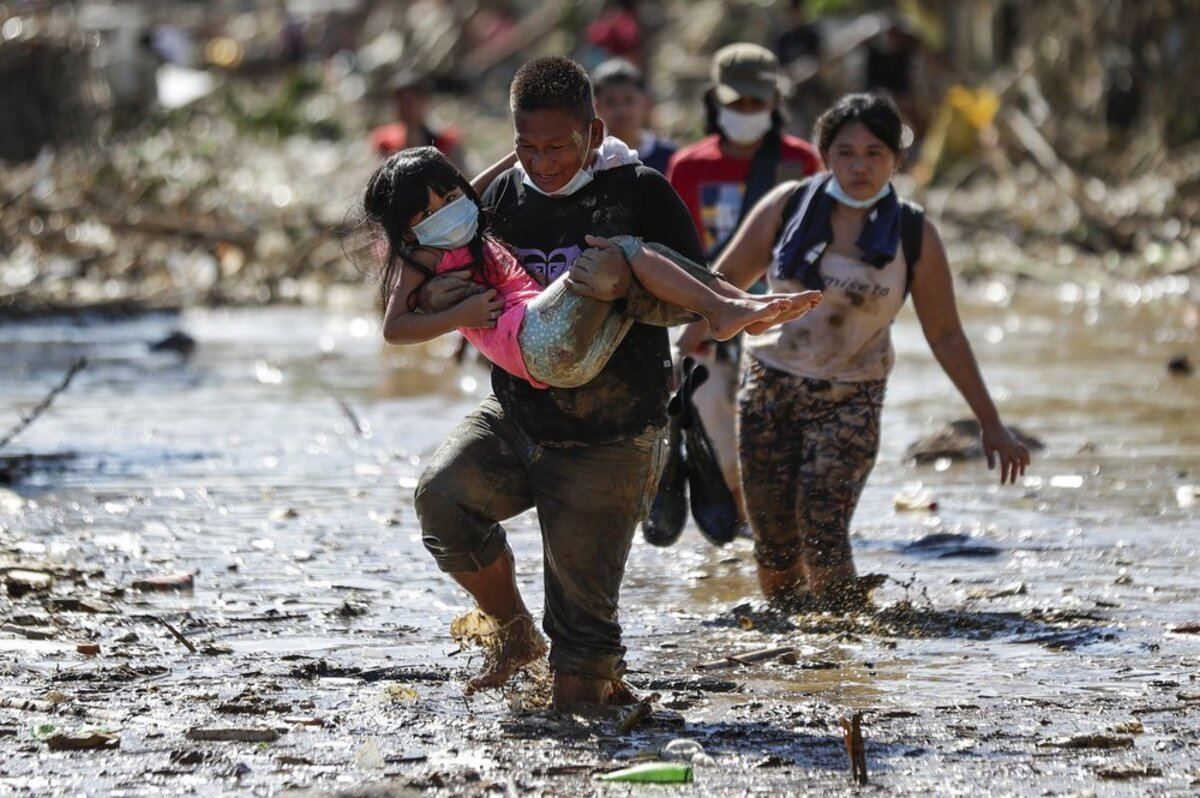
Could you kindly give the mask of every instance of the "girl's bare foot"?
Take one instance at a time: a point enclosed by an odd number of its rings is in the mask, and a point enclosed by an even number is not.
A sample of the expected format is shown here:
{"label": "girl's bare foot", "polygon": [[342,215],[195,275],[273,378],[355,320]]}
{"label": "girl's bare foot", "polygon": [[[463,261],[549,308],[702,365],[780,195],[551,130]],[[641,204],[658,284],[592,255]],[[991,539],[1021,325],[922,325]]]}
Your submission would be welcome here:
{"label": "girl's bare foot", "polygon": [[503,685],[523,667],[545,656],[548,646],[529,615],[519,615],[495,632],[495,640],[486,648],[484,668],[481,673],[469,681],[465,694],[470,695],[479,690],[495,688]]}
{"label": "girl's bare foot", "polygon": [[756,324],[769,322],[790,308],[789,300],[781,298],[773,299],[725,299],[720,305],[718,310],[708,319],[714,340],[723,341],[732,338],[744,329]]}
{"label": "girl's bare foot", "polygon": [[787,302],[787,307],[773,319],[760,321],[746,327],[748,333],[756,335],[761,334],[774,326],[798,319],[820,303],[823,296],[820,291],[804,291],[791,294],[774,294],[768,295],[763,299],[776,300],[781,299]]}

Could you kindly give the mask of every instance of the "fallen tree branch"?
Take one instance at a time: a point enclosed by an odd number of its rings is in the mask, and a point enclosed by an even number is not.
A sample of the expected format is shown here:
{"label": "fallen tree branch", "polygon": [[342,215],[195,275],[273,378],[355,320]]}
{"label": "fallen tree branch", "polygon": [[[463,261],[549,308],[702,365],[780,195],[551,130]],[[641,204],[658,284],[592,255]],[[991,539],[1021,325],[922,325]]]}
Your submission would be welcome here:
{"label": "fallen tree branch", "polygon": [[788,646],[761,649],[737,655],[730,655],[717,660],[702,663],[696,666],[700,670],[713,670],[726,668],[738,665],[745,665],[761,661],[772,659],[795,652],[795,648]]}
{"label": "fallen tree branch", "polygon": [[164,619],[158,616],[152,616],[155,620],[167,629],[175,639],[179,642],[191,653],[196,653],[197,650],[193,644],[189,641],[176,629]]}
{"label": "fallen tree branch", "polygon": [[0,441],[0,449],[2,449],[27,428],[44,412],[49,408],[57,396],[68,388],[75,375],[87,366],[87,359],[82,357],[74,361],[58,385],[49,392],[29,413],[22,416],[20,422],[8,431]]}

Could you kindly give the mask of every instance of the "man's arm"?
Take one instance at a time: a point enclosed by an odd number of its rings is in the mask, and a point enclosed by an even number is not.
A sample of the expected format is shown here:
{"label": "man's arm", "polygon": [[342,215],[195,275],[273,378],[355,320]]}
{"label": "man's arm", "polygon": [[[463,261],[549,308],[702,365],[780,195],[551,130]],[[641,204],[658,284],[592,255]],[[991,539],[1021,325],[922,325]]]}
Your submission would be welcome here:
{"label": "man's arm", "polygon": [[478,194],[483,195],[494,181],[498,177],[513,166],[517,161],[515,152],[511,152],[500,160],[491,165],[471,180],[471,184]]}

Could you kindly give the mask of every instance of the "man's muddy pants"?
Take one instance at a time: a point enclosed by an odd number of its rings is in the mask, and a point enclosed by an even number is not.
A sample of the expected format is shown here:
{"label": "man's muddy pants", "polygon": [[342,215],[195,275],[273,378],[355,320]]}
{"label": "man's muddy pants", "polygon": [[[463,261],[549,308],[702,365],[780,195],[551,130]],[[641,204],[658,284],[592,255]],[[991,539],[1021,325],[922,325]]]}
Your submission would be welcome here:
{"label": "man's muddy pants", "polygon": [[536,505],[543,539],[545,592],[544,628],[551,641],[550,664],[557,671],[601,678],[618,678],[624,671],[621,631],[617,616],[619,590],[636,525],[643,517],[662,468],[663,433],[650,432],[633,439],[611,443],[552,447],[538,444],[514,421],[507,417],[496,398],[490,396],[458,425],[433,456],[418,485],[415,501],[425,544],[443,571],[453,573],[477,571],[491,564],[508,549],[502,522]]}

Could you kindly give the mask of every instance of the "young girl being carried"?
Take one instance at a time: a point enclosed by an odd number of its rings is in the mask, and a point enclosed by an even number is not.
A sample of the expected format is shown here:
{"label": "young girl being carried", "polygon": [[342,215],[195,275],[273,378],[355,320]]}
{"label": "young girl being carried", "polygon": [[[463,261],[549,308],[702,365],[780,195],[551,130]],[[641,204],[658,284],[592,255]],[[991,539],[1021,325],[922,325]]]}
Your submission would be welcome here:
{"label": "young girl being carried", "polygon": [[[364,208],[367,218],[381,229],[388,248],[381,274],[381,298],[385,308],[383,334],[388,343],[407,344],[427,341],[457,329],[491,362],[537,387],[577,387],[598,374],[633,322],[619,320],[586,334],[561,335],[572,303],[597,301],[571,294],[569,272],[545,290],[529,275],[506,246],[490,234],[487,215],[481,213],[479,196],[465,177],[437,149],[427,147],[397,152],[378,168],[365,189]],[[820,291],[753,296],[719,280],[708,287],[678,265],[687,261],[669,249],[628,236],[607,239],[588,236],[587,243],[596,248],[620,247],[642,287],[658,298],[703,316],[718,339],[728,339],[743,330],[758,334],[775,325],[798,318],[821,301]],[[468,269],[476,281],[487,288],[444,311],[426,314],[414,311],[415,294],[421,283],[435,274]]]}

